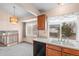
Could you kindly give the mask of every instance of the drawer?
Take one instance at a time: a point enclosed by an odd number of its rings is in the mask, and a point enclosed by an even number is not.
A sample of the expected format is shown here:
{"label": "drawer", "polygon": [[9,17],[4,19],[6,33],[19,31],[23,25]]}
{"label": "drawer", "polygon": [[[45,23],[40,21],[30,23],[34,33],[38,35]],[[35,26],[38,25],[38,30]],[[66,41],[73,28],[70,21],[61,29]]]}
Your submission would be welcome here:
{"label": "drawer", "polygon": [[74,55],[78,55],[79,57],[79,50],[76,50],[67,48],[63,48],[63,51],[62,52],[68,53]]}
{"label": "drawer", "polygon": [[61,56],[61,52],[54,50],[47,48],[46,51],[46,56]]}
{"label": "drawer", "polygon": [[56,50],[61,51],[61,47],[53,45],[47,44],[46,47],[52,49]]}

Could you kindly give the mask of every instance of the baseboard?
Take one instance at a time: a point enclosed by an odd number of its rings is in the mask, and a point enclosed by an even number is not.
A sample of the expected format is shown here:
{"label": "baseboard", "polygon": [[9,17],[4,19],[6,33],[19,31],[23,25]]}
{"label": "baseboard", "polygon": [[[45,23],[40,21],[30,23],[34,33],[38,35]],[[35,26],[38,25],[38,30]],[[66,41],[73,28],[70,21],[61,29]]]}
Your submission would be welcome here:
{"label": "baseboard", "polygon": [[34,44],[26,41],[25,41],[20,42],[23,43]]}

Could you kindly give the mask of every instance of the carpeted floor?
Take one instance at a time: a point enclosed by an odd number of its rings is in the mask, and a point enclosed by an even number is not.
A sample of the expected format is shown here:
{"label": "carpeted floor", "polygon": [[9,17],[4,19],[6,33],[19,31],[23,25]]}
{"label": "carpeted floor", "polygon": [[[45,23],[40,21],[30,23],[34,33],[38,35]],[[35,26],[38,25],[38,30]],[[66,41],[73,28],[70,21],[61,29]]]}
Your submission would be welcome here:
{"label": "carpeted floor", "polygon": [[25,43],[22,43],[18,44],[14,46],[4,47],[0,47],[0,56],[33,56],[33,45],[31,44]]}

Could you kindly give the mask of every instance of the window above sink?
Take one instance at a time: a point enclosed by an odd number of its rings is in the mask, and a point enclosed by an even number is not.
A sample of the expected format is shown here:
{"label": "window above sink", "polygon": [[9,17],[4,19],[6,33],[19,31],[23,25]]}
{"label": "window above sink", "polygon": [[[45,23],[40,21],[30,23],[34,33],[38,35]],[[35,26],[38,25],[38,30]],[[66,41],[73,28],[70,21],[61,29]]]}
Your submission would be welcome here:
{"label": "window above sink", "polygon": [[49,35],[48,33],[49,36],[47,37],[54,39],[52,38],[56,38],[63,41],[66,40],[76,40],[77,30],[77,23],[76,25],[77,20],[77,16],[73,14],[72,16],[72,14],[68,15],[70,14],[66,15],[58,16],[48,18],[48,31]]}

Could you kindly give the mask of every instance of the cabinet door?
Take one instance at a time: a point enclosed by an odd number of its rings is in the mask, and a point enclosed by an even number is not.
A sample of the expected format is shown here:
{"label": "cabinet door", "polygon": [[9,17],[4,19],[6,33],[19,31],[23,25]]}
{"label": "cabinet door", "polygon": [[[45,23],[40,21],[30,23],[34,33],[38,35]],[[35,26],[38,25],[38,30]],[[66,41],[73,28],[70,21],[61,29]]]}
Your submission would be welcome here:
{"label": "cabinet door", "polygon": [[77,56],[79,56],[79,50],[76,50],[68,48],[63,48],[63,52],[66,53],[71,54]]}
{"label": "cabinet door", "polygon": [[46,49],[46,56],[61,56],[61,52],[54,50],[47,48]]}
{"label": "cabinet door", "polygon": [[39,16],[38,17],[38,22],[37,20],[38,26],[38,30],[44,30],[45,28],[45,22],[46,16],[45,15],[41,15]]}
{"label": "cabinet door", "polygon": [[54,50],[61,51],[61,47],[55,45],[47,44],[46,43],[46,47]]}

